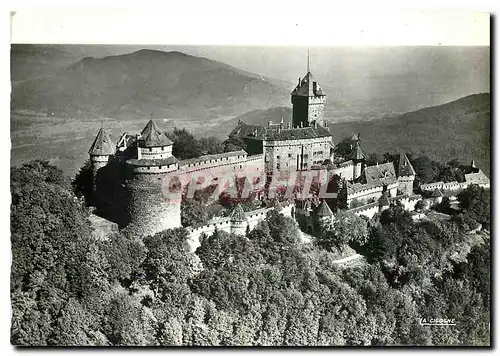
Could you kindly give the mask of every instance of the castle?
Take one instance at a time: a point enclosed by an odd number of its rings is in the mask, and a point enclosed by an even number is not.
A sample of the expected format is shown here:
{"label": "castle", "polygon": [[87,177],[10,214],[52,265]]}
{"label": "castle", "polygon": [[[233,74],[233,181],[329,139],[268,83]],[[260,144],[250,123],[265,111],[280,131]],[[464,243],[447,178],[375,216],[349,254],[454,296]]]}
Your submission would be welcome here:
{"label": "castle", "polygon": [[[328,181],[337,176],[338,186],[337,202],[342,202],[346,208],[356,214],[370,217],[388,207],[391,202],[400,201],[407,210],[414,210],[415,204],[422,197],[413,193],[415,172],[407,156],[402,153],[396,165],[392,162],[367,166],[359,135],[352,139],[349,154],[337,157],[334,152],[335,146],[324,116],[326,94],[309,69],[291,93],[292,115],[291,121],[274,124],[270,121],[267,126],[251,125],[240,120],[229,136],[241,139],[246,149],[184,160],[177,159],[172,153],[173,143],[151,119],[140,133],[133,135],[124,132],[115,145],[104,128],[100,129],[89,151],[93,178],[93,192],[100,188],[100,175],[105,175],[106,167],[112,163],[124,171],[121,182],[111,182],[111,191],[114,183],[124,194],[107,205],[123,205],[117,214],[125,217],[123,225],[138,235],[144,236],[181,226],[181,202],[183,189],[190,184],[196,189],[198,175],[209,173],[211,184],[226,176],[245,177],[250,173],[258,172],[269,178],[281,173],[304,172],[323,170]],[[265,218],[265,213],[272,208],[246,213],[237,205],[229,217],[215,219],[200,227],[189,228],[194,249],[200,234],[213,232],[216,228],[239,234],[243,234]],[[333,212],[326,202],[308,196],[278,209],[288,216],[297,218],[303,228],[312,233],[316,230],[315,226],[328,224],[333,218]],[[480,181],[484,180],[480,173],[470,179]],[[96,200],[95,205],[106,205]]]}

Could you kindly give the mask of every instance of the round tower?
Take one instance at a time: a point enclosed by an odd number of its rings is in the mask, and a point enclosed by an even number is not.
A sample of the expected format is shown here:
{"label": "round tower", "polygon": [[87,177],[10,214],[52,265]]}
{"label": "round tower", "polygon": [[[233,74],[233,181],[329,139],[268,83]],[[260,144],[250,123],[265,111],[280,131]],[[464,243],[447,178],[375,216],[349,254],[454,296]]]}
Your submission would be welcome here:
{"label": "round tower", "polygon": [[105,129],[101,127],[92,145],[89,150],[89,154],[92,168],[92,187],[94,192],[96,189],[97,175],[98,177],[99,170],[107,165],[110,156],[115,154],[115,147],[111,140],[109,135]]}
{"label": "round tower", "polygon": [[130,174],[126,184],[130,200],[128,205],[129,221],[127,229],[139,236],[148,236],[164,230],[181,226],[180,214],[181,210],[181,188],[174,194],[170,189],[169,183],[176,182],[174,178],[178,169],[178,160],[172,154],[172,143],[164,133],[160,131],[154,122],[150,120],[134,143],[138,157],[127,160]]}
{"label": "round tower", "polygon": [[230,232],[233,234],[245,236],[247,228],[248,224],[245,213],[241,205],[239,203],[232,211],[230,215],[230,221],[231,225]]}

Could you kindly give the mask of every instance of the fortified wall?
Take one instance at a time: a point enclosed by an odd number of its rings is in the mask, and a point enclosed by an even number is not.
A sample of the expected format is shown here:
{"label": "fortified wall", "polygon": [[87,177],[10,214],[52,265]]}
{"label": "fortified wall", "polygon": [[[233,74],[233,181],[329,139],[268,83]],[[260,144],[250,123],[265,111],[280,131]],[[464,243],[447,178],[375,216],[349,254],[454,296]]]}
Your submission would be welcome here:
{"label": "fortified wall", "polygon": [[[370,219],[376,214],[383,211],[386,206],[385,205],[381,205],[379,201],[378,201],[355,208],[347,210],[347,211],[359,216],[365,216]],[[415,210],[415,206],[418,201],[423,198],[419,195],[401,195],[397,196],[388,198],[389,203],[393,203],[399,201],[402,205],[404,209],[411,212]]]}

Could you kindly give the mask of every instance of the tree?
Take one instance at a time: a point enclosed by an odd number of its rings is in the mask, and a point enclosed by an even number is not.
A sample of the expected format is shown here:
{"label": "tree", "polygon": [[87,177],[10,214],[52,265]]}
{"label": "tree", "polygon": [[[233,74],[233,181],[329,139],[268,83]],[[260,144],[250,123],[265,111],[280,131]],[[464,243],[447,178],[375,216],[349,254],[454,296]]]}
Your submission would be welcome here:
{"label": "tree", "polygon": [[195,158],[200,156],[202,151],[201,151],[199,142],[195,138],[194,136],[185,129],[174,128],[173,133],[167,133],[167,136],[173,141],[173,145],[172,154],[179,159],[183,160],[184,159]]}

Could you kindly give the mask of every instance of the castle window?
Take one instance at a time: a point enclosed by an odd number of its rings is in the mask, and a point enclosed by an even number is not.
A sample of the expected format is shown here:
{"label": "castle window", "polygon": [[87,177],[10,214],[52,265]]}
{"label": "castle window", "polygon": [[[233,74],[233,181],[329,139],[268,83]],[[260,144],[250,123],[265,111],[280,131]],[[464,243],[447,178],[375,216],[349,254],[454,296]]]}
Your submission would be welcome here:
{"label": "castle window", "polygon": [[279,160],[280,158],[279,154],[276,158]]}
{"label": "castle window", "polygon": [[279,169],[280,169],[280,165],[281,164],[277,163],[276,168]]}
{"label": "castle window", "polygon": [[152,147],[151,148],[150,146],[149,151],[152,152]]}
{"label": "castle window", "polygon": [[162,166],[160,164],[159,169],[162,169]]}
{"label": "castle window", "polygon": [[292,158],[292,154],[290,152],[288,155],[289,158]]}

